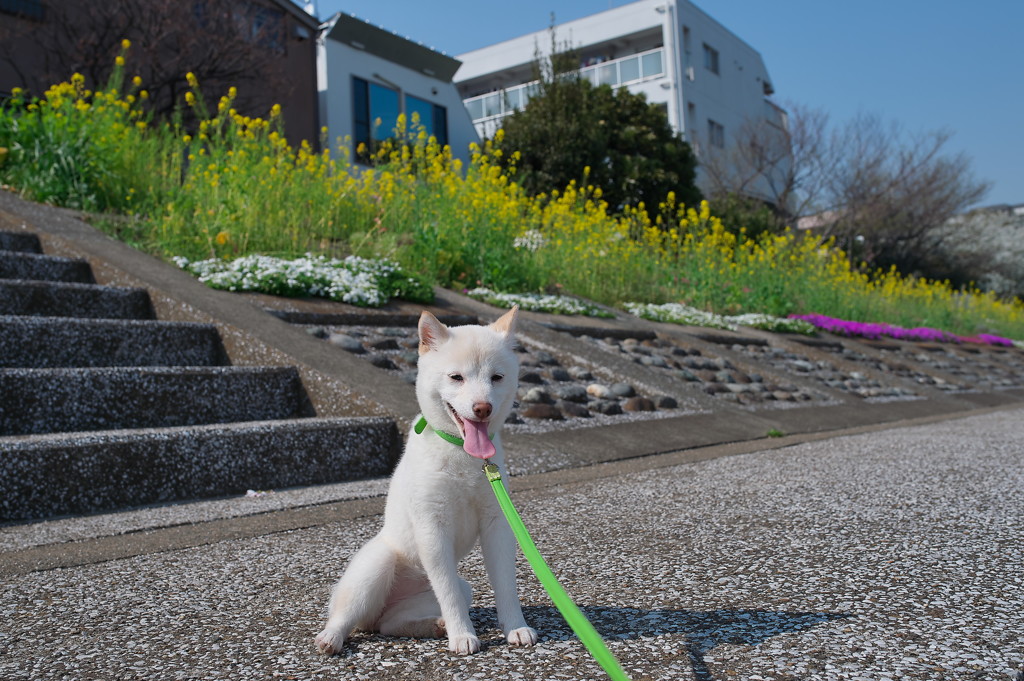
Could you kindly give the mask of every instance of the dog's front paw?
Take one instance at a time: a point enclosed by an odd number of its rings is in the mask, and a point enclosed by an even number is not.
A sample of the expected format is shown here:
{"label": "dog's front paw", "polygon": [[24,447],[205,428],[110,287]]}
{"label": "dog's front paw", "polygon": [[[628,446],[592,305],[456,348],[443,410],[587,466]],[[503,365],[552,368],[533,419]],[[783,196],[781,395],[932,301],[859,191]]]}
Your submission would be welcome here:
{"label": "dog's front paw", "polygon": [[318,634],[315,638],[315,643],[318,651],[322,654],[329,656],[339,654],[342,650],[345,639],[344,633],[328,628]]}
{"label": "dog's front paw", "polygon": [[519,646],[532,646],[536,644],[538,640],[538,635],[536,631],[530,627],[526,626],[509,631],[507,635],[507,642],[512,645]]}
{"label": "dog's front paw", "polygon": [[481,647],[481,642],[477,636],[470,634],[454,635],[449,636],[448,645],[450,651],[459,655],[467,655],[474,654],[480,651]]}

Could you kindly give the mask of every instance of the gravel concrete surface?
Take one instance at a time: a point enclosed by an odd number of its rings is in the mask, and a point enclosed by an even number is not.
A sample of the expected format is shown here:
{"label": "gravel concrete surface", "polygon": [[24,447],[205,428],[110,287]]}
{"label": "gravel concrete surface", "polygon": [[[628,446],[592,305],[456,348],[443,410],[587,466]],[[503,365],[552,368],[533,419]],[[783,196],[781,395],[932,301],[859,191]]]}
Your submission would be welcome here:
{"label": "gravel concrete surface", "polygon": [[[927,425],[843,437],[659,469],[656,457],[640,460],[635,471],[598,480],[531,489],[512,495],[547,561],[607,641],[632,679],[1024,680],[1024,410],[1017,408]],[[476,590],[473,613],[485,650],[466,659],[449,655],[443,641],[394,639],[359,633],[338,657],[324,658],[315,652],[312,638],[322,625],[328,590],[354,551],[378,530],[379,516],[340,522],[328,516],[316,527],[23,575],[0,575],[0,679],[472,679],[533,680],[606,678],[562,621],[522,560],[519,579],[527,618],[542,636],[533,649],[514,649],[502,643],[480,556],[472,553],[462,570]],[[4,529],[30,535],[32,526]],[[22,536],[16,544],[46,543]]]}

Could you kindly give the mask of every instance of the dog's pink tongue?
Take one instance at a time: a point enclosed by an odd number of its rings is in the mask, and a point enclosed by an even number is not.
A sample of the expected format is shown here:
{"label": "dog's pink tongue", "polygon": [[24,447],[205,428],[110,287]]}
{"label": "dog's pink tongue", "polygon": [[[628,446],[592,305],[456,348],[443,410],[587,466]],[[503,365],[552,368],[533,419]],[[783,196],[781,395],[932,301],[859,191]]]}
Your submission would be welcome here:
{"label": "dog's pink tongue", "polygon": [[473,421],[467,419],[463,421],[465,434],[464,441],[464,450],[469,454],[480,459],[487,459],[493,456],[497,451],[488,436],[487,429],[487,422]]}

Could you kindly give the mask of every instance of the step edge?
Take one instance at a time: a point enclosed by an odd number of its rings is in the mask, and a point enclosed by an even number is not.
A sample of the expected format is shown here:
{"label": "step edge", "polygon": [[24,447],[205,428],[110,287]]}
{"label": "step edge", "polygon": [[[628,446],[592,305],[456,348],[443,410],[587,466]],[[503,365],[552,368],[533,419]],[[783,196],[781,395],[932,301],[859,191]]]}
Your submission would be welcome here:
{"label": "step edge", "polygon": [[171,439],[177,436],[202,436],[211,437],[234,434],[242,435],[254,432],[286,430],[317,431],[344,428],[360,428],[397,427],[396,421],[390,417],[374,416],[356,417],[305,417],[177,426],[118,429],[0,436],[0,452],[28,451],[60,446],[78,446],[85,447],[102,446],[139,441]]}

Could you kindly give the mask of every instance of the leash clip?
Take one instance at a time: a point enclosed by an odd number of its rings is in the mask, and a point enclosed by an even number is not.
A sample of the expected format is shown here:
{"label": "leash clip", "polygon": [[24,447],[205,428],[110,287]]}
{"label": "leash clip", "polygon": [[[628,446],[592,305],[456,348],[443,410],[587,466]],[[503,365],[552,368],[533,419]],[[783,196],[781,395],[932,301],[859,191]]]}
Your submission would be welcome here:
{"label": "leash clip", "polygon": [[482,469],[488,481],[492,483],[501,480],[500,470],[499,470],[498,466],[492,463],[487,463],[483,465]]}

